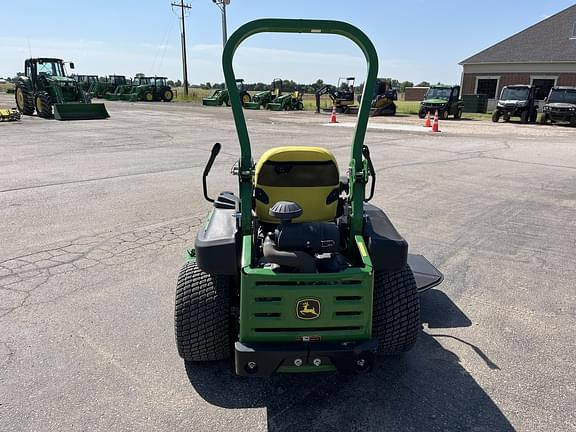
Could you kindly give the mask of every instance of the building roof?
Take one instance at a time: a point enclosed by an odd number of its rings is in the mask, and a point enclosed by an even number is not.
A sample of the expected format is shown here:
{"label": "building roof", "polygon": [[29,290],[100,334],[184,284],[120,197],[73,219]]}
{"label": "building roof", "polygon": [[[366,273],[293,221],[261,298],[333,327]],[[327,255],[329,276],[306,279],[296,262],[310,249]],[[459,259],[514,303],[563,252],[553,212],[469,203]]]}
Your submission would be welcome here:
{"label": "building roof", "polygon": [[576,62],[576,4],[562,11],[466,59],[458,64],[501,63],[530,63],[553,62]]}

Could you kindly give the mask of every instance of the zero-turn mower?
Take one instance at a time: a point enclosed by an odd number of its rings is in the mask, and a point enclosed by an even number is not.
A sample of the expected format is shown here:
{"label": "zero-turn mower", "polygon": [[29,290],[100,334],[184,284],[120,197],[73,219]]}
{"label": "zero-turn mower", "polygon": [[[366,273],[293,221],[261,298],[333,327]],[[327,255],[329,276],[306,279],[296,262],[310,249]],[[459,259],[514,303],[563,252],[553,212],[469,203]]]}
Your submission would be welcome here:
{"label": "zero-turn mower", "polygon": [[[368,202],[374,197],[376,172],[364,141],[378,66],[377,51],[365,34],[352,25],[338,21],[263,19],[244,24],[230,37],[223,51],[223,67],[241,150],[240,160],[234,172],[239,178],[239,195],[223,191],[214,200],[208,196],[206,178],[221,147],[215,143],[203,175],[204,197],[214,204],[207,221],[197,234],[194,249],[189,250],[187,260],[178,277],[175,306],[175,334],[179,354],[186,361],[211,361],[225,359],[233,355],[237,375],[268,376],[276,372],[317,372],[321,371],[364,372],[371,369],[377,355],[395,355],[410,350],[421,328],[418,293],[441,283],[443,277],[423,256],[408,254],[408,245],[383,211]],[[254,165],[239,91],[236,87],[232,62],[235,51],[246,38],[261,32],[332,34],[348,37],[361,48],[368,62],[365,96],[361,101],[346,177],[341,179],[335,156],[328,149],[306,146],[278,147],[266,151]]]}

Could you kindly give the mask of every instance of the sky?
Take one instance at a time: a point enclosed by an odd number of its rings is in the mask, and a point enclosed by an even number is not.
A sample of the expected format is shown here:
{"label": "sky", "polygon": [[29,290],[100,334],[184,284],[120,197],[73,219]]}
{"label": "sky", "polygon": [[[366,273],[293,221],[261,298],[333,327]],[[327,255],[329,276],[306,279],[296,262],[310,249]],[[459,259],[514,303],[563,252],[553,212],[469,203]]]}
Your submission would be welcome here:
{"label": "sky", "polygon": [[[397,1],[331,0],[232,0],[227,12],[229,35],[241,25],[253,19],[269,17],[331,19],[346,21],[359,27],[370,37],[379,54],[379,76],[411,81],[416,84],[423,81],[451,84],[459,83],[462,69],[458,62],[572,5],[575,1],[561,0],[542,1],[532,0],[435,1],[411,0]],[[0,28],[0,77],[14,76],[22,70],[24,59],[28,57],[58,57],[75,63],[77,74],[99,75],[122,74],[133,77],[136,73],[165,76],[173,80],[182,79],[180,27],[176,11],[171,8],[169,0],[99,0],[90,2],[50,1],[33,0],[27,3],[29,14],[25,19],[3,19]],[[237,51],[234,64],[236,75],[250,82],[269,82],[278,77],[308,84],[320,78],[333,84],[342,76],[357,76],[357,83],[363,81],[367,69],[361,51],[351,42],[338,36],[310,34],[260,34],[247,39]],[[221,57],[222,45],[221,12],[210,0],[187,0],[192,7],[186,19],[188,62],[188,79],[190,83],[222,82]],[[0,2],[0,17],[22,17],[25,12],[20,1],[5,1]]]}

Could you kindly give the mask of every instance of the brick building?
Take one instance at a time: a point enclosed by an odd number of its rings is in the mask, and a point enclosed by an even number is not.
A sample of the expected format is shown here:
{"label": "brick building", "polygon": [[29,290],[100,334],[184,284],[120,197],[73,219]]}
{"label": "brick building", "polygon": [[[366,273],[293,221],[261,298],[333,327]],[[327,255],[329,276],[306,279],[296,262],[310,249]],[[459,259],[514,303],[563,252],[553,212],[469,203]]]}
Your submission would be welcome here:
{"label": "brick building", "polygon": [[462,94],[487,94],[489,99],[489,110],[494,108],[498,96],[503,86],[514,84],[531,84],[537,86],[537,99],[543,100],[552,86],[576,86],[576,4],[460,62],[463,67],[462,80]]}

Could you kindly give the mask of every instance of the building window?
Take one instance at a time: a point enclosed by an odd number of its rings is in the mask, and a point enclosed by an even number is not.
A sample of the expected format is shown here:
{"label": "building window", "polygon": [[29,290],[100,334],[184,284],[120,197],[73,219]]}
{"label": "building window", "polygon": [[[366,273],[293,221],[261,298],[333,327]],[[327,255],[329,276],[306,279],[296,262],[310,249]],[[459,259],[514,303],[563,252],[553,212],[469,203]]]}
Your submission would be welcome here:
{"label": "building window", "polygon": [[570,38],[571,39],[576,39],[576,21],[573,26],[572,34]]}
{"label": "building window", "polygon": [[487,95],[489,99],[495,99],[498,83],[498,79],[494,78],[478,78],[477,83],[476,90],[476,94],[483,94]]}
{"label": "building window", "polygon": [[535,98],[538,100],[544,100],[548,95],[552,87],[554,87],[556,80],[553,78],[532,78],[532,85],[536,87],[535,92]]}

